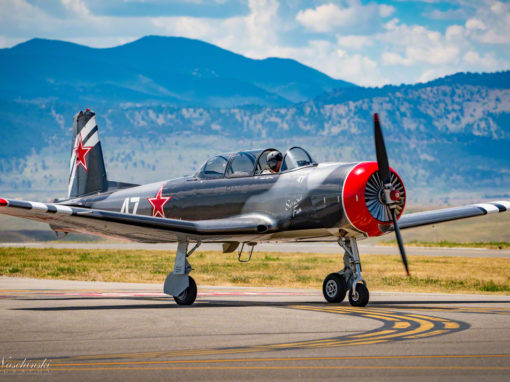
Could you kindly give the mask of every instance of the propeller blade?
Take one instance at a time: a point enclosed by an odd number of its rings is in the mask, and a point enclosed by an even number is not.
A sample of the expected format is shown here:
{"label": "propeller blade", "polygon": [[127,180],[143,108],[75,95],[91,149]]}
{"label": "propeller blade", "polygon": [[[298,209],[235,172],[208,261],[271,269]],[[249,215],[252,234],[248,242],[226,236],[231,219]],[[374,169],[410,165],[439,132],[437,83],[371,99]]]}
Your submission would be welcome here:
{"label": "propeller blade", "polygon": [[407,276],[409,276],[410,275],[409,270],[407,259],[403,242],[397,220],[396,210],[392,208],[392,216],[395,233],[401,256],[406,272]]}
{"label": "propeller blade", "polygon": [[378,165],[378,171],[380,178],[385,184],[390,182],[390,172],[389,163],[386,150],[383,136],[381,127],[379,121],[378,115],[376,112],[373,117],[374,121],[374,133],[376,153]]}

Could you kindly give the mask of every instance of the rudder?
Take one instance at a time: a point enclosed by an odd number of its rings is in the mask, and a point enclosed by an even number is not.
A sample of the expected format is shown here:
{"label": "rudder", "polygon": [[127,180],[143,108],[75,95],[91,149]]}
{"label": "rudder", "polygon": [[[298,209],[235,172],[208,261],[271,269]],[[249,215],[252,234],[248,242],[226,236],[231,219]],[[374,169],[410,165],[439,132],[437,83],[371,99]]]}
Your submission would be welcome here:
{"label": "rudder", "polygon": [[88,109],[84,112],[80,111],[74,116],[73,123],[73,132],[68,189],[68,198],[78,197],[84,195],[100,192],[105,192],[108,188],[108,183],[101,145],[98,133],[98,127],[96,121],[95,113]]}

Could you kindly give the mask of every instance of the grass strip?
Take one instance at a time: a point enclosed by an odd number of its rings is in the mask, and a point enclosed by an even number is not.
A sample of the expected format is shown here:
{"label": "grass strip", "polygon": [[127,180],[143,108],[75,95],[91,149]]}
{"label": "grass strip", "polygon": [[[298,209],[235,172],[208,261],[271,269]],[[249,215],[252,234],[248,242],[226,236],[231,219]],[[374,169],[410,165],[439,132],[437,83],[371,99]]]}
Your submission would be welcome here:
{"label": "grass strip", "polygon": [[[175,253],[144,250],[101,250],[10,248],[0,248],[0,275],[6,276],[76,280],[154,283],[163,283],[166,276],[172,269]],[[443,257],[411,256],[410,261],[411,277],[406,277],[399,257],[391,255],[361,255],[363,272],[371,290],[418,292],[483,293],[510,294],[510,260],[505,258]],[[340,270],[341,255],[300,253],[278,253],[264,252],[254,253],[251,263],[238,263],[237,254],[224,254],[219,251],[198,251],[189,258],[194,270],[192,274],[199,285],[268,286],[274,287],[321,288],[325,275]]]}
{"label": "grass strip", "polygon": [[[441,241],[433,242],[414,240],[404,242],[406,246],[433,247],[460,248],[472,248],[495,249],[510,249],[510,242],[469,242],[463,243],[459,242]],[[377,244],[390,246],[396,245],[396,241],[395,240],[391,241],[383,241]]]}

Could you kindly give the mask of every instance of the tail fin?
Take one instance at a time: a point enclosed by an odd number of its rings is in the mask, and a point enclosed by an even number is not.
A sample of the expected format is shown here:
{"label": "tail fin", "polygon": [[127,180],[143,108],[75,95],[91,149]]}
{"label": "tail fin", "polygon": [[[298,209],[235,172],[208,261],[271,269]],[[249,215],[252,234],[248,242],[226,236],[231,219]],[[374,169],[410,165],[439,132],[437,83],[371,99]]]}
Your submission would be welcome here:
{"label": "tail fin", "polygon": [[71,198],[93,193],[106,191],[108,188],[108,184],[102,151],[101,144],[99,140],[98,129],[94,112],[88,109],[84,112],[81,111],[74,116],[73,125],[73,130],[72,147],[70,165],[70,173],[68,187],[68,198]]}

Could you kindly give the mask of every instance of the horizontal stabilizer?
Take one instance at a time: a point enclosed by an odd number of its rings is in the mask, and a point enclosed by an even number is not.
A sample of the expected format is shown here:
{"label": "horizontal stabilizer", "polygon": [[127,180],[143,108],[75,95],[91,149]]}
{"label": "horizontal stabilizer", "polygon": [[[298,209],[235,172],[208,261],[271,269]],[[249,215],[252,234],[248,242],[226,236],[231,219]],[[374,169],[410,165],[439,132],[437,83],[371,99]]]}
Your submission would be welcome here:
{"label": "horizontal stabilizer", "polygon": [[112,181],[108,181],[108,189],[109,191],[116,190],[125,189],[129,188],[136,187],[140,186],[140,184],[128,183],[124,182]]}

